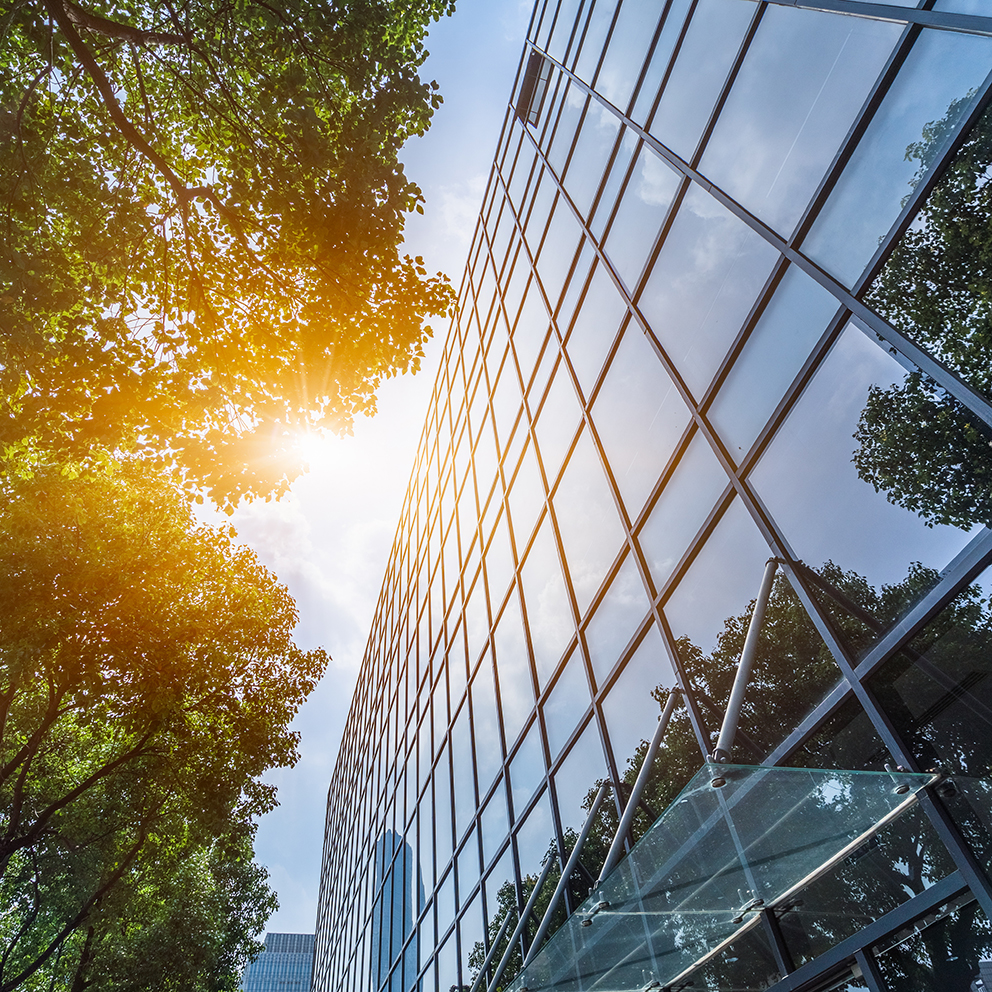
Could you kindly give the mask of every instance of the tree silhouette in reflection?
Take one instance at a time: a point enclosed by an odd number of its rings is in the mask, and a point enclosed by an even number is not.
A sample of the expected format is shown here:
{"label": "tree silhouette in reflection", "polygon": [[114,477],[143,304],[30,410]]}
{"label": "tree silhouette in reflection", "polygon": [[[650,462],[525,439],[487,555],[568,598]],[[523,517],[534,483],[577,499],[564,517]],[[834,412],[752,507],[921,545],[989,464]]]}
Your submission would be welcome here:
{"label": "tree silhouette in reflection", "polygon": [[[979,393],[992,397],[992,110],[982,116],[865,295],[865,301],[902,332],[931,353]],[[987,427],[921,371],[911,371],[902,383],[886,388],[872,387],[855,436],[860,445],[853,459],[860,476],[894,503],[919,514],[929,525],[948,524],[966,528],[992,521],[992,444]],[[944,118],[925,127],[921,141],[908,147],[906,158],[920,162],[916,182],[922,181],[934,155],[961,115],[967,97],[952,104]]]}
{"label": "tree silhouette in reflection", "polygon": [[[975,710],[967,701],[988,670],[992,647],[992,611],[978,586],[965,590],[878,677],[873,689],[923,761],[939,764],[954,758],[957,768],[973,773],[988,769],[992,733],[976,729]],[[953,864],[922,814],[910,811],[775,913],[797,965],[813,958],[954,870]],[[790,732],[841,676],[837,666],[786,577],[778,575],[762,628],[755,668],[747,692],[734,758],[741,763],[757,763]],[[854,657],[864,653],[939,577],[935,571],[913,563],[903,581],[876,589],[864,577],[828,562],[816,570],[801,566],[837,633]],[[725,621],[714,648],[707,653],[687,637],[677,638],[677,651],[709,731],[715,732],[722,718],[754,604]],[[920,954],[890,963],[911,977],[917,960],[927,962],[947,992],[966,992],[977,971],[977,960],[992,953],[992,942],[976,934],[972,908],[966,907],[946,926],[923,931]],[[673,716],[633,824],[632,840],[638,840],[670,805],[701,765],[701,753],[683,706]],[[696,989],[757,988],[772,980],[777,967],[762,931],[754,929],[693,975]],[[865,719],[851,721],[843,744],[834,745],[837,729],[793,755],[793,765],[880,770],[891,758]],[[603,802],[568,890],[573,911],[588,894],[618,826],[617,802]],[[520,902],[511,880],[502,884],[490,913],[487,944],[492,945],[508,915],[512,918],[492,962],[500,960],[520,910],[537,879],[532,874],[524,880]],[[572,830],[565,835],[562,859],[553,840],[545,855],[556,860],[524,935],[528,948],[576,837]],[[644,757],[648,743],[642,741],[614,786],[624,804]],[[679,917],[679,941],[688,946],[705,941],[708,922]],[[925,691],[912,688],[914,675],[930,670],[943,673],[944,682]],[[480,941],[470,952],[465,975],[475,979],[487,952]],[[507,988],[522,966],[519,947],[497,988]],[[979,850],[986,837],[984,827],[973,817],[971,838]],[[669,689],[660,685],[650,691],[661,707]],[[589,810],[599,783],[591,782],[584,806]],[[552,933],[567,915],[560,906]],[[940,742],[931,739],[938,720]]]}

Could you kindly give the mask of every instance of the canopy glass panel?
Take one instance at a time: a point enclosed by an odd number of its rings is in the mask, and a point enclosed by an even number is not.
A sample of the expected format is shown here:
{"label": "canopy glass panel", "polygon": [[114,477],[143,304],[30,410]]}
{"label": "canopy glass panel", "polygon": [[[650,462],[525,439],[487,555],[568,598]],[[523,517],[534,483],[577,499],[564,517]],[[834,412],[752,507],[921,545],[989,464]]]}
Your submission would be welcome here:
{"label": "canopy glass panel", "polygon": [[517,977],[507,991],[620,992],[670,985],[756,925],[762,908],[771,908],[823,873],[917,801],[916,794],[936,778],[929,774],[820,770],[774,767],[706,764],[621,863],[588,898]]}

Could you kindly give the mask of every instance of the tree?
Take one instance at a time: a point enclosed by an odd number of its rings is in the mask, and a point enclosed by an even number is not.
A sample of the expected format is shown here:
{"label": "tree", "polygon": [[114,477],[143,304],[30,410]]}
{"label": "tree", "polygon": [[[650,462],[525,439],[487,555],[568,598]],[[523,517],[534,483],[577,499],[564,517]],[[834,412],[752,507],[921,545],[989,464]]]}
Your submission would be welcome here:
{"label": "tree", "polygon": [[[865,296],[865,300],[902,332],[928,350],[978,392],[992,397],[992,136],[992,110],[980,119]],[[854,438],[860,443],[853,459],[860,476],[894,503],[919,514],[930,525],[947,524],[966,528],[992,522],[992,444],[987,427],[923,373],[914,370],[899,384],[885,389],[872,386]],[[921,140],[907,148],[907,158],[921,163],[916,181],[922,180],[939,145],[959,120],[966,98],[953,103],[942,120],[926,126]]]}
{"label": "tree", "polygon": [[365,0],[211,3],[206,0],[151,4],[129,1],[13,0],[0,23],[0,376],[5,413],[0,425],[0,466],[16,475],[50,462],[86,468],[126,451],[179,469],[190,484],[205,484],[216,501],[230,506],[240,495],[282,492],[301,467],[293,455],[294,437],[308,429],[348,431],[354,416],[375,411],[375,389],[383,377],[419,367],[426,318],[450,312],[454,298],[446,276],[428,276],[422,259],[399,255],[405,215],[422,208],[423,194],[405,175],[396,155],[406,138],[424,133],[441,97],[418,77],[428,23],[452,11],[452,0]]}
{"label": "tree", "polygon": [[250,863],[255,817],[275,806],[274,788],[259,781],[267,768],[295,763],[298,737],[288,724],[327,663],[323,651],[303,652],[291,642],[297,614],[289,594],[227,530],[194,525],[188,499],[161,476],[134,467],[77,479],[50,471],[7,483],[0,537],[0,761],[0,991],[43,985],[48,989],[228,989],[236,986],[238,968],[258,946],[254,939],[275,904],[263,871]]}

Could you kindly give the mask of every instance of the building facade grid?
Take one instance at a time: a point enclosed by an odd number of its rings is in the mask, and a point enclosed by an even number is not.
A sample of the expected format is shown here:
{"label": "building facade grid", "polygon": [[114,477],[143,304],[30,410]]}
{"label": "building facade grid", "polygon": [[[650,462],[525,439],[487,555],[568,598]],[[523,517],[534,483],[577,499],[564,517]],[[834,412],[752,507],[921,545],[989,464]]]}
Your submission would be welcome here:
{"label": "building facade grid", "polygon": [[[665,748],[675,791],[712,748],[729,685],[727,664],[768,555],[782,560],[772,605],[781,640],[765,647],[738,750],[750,762],[856,768],[943,766],[978,777],[989,773],[988,596],[992,541],[981,485],[961,479],[960,445],[978,466],[991,415],[988,344],[973,326],[936,336],[890,285],[925,277],[910,268],[958,173],[970,167],[981,190],[992,64],[992,21],[973,0],[940,0],[915,7],[840,0],[803,4],[746,0],[549,0],[537,3],[441,363],[329,796],[314,987],[337,992],[442,992],[470,984],[505,915],[519,913],[545,858],[566,859],[596,782],[609,780],[614,824],[666,689],[680,689],[684,704]],[[811,909],[769,919],[753,947],[736,949],[756,987],[900,988],[937,968],[932,947],[907,934],[927,919],[931,938],[966,923],[973,951],[989,938],[988,811],[979,797],[928,795],[886,843],[929,854],[910,881],[894,855],[870,851],[823,885],[850,926],[826,928]],[[861,914],[839,896],[844,870],[887,891]],[[957,459],[936,482],[913,468],[958,442]],[[571,910],[596,875],[592,849],[567,900]],[[719,962],[696,975],[698,987],[723,988]],[[936,285],[973,308],[973,287]],[[660,810],[646,809],[631,841]]]}

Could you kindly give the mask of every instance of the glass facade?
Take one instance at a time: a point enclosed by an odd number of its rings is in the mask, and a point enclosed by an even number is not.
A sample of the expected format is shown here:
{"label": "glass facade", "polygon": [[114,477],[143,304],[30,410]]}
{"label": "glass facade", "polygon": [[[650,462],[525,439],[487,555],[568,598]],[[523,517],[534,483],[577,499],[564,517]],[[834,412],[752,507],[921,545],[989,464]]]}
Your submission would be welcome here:
{"label": "glass facade", "polygon": [[[547,933],[552,934],[593,890],[670,692],[679,700],[623,841],[635,845],[692,781],[715,744],[767,559],[778,560],[732,757],[741,764],[858,772],[942,772],[911,809],[754,917],[759,922],[680,965],[675,989],[971,990],[992,955],[992,794],[986,784],[992,760],[992,65],[992,18],[972,0],[924,0],[919,7],[855,0],[538,0],[435,386],[328,799],[314,978],[317,992],[445,992],[507,988],[520,973],[555,887],[563,892]],[[645,960],[622,988],[661,988],[670,973]],[[566,880],[557,883],[588,817],[590,832]],[[616,990],[610,979],[591,979],[574,987]],[[620,974],[605,958],[587,974]]]}
{"label": "glass facade", "polygon": [[241,992],[306,992],[310,988],[313,966],[314,934],[266,933],[264,948],[257,959],[246,967],[241,980]]}

